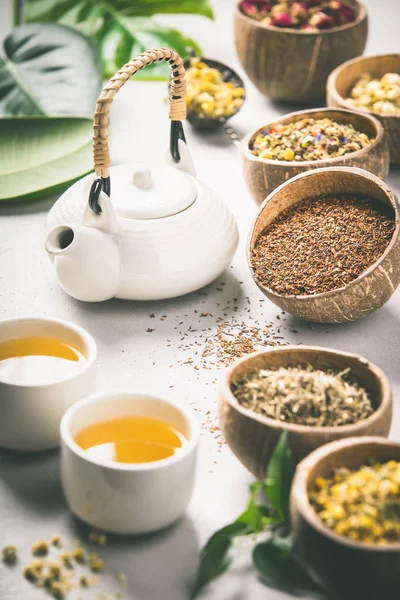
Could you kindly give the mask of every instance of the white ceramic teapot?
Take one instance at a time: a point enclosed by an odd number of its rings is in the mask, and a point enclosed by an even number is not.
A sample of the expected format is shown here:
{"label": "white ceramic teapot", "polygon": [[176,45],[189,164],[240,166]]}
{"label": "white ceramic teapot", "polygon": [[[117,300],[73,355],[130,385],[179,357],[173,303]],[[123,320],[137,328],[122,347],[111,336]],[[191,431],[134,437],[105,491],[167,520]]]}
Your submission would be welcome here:
{"label": "white ceramic teapot", "polygon": [[[185,140],[181,121],[186,117],[186,93],[185,72],[182,61],[175,52],[167,49],[156,49],[145,52],[125,65],[106,85],[97,102],[94,120],[94,158],[95,174],[90,174],[70,187],[50,210],[47,221],[48,231],[45,248],[54,259],[57,278],[62,288],[74,298],[85,301],[103,301],[113,297],[137,300],[163,299],[189,293],[213,281],[229,266],[238,244],[238,230],[233,214],[221,199],[196,178],[192,162]],[[172,71],[170,99],[171,141],[165,164],[149,167],[144,164],[111,166],[107,130],[110,105],[117,91],[138,70],[159,59],[169,62]]]}

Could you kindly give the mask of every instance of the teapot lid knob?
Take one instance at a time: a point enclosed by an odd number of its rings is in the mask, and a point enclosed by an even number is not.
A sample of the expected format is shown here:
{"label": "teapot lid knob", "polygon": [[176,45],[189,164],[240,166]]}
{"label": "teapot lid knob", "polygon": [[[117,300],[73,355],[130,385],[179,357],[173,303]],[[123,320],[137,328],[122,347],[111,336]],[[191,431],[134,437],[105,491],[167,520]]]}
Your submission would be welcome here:
{"label": "teapot lid knob", "polygon": [[145,167],[141,169],[135,169],[133,176],[133,183],[140,188],[145,189],[151,188],[153,184],[153,180],[151,172],[149,168]]}

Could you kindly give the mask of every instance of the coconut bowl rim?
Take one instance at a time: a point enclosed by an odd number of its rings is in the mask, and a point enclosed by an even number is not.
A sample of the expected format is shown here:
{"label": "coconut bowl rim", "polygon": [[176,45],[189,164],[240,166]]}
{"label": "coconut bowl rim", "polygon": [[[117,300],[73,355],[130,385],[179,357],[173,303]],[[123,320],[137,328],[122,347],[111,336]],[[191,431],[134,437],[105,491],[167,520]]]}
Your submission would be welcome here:
{"label": "coconut bowl rim", "polygon": [[[381,119],[391,119],[395,122],[400,119],[400,114],[395,115],[381,113],[360,108],[361,107],[354,107],[349,100],[343,98],[339,92],[338,92],[336,84],[338,75],[350,66],[356,63],[361,63],[376,58],[399,57],[400,62],[400,53],[392,52],[391,53],[377,54],[366,56],[358,56],[343,63],[333,70],[328,77],[326,86],[327,94],[331,95],[336,102],[345,110],[349,110],[351,112],[356,112],[364,116],[367,115],[371,116],[378,120]],[[329,107],[333,109],[335,107]]]}
{"label": "coconut bowl rim", "polygon": [[[363,357],[356,354],[320,346],[303,346],[289,345],[283,347],[264,349],[250,354],[237,360],[226,369],[220,384],[220,393],[225,401],[235,410],[244,416],[258,422],[267,428],[282,431],[286,430],[290,433],[307,434],[315,433],[320,434],[336,434],[341,433],[359,435],[371,424],[380,419],[393,405],[392,392],[389,379],[380,368]],[[352,424],[340,426],[315,426],[287,423],[262,415],[244,407],[238,402],[231,389],[234,374],[237,368],[247,362],[252,362],[257,356],[272,354],[290,354],[294,351],[299,352],[305,351],[305,359],[308,352],[319,352],[326,355],[332,355],[355,359],[373,374],[379,385],[382,396],[381,404],[367,418]],[[364,382],[359,382],[362,386]]]}
{"label": "coconut bowl rim", "polygon": [[278,27],[271,25],[264,26],[259,22],[244,14],[240,9],[240,6],[244,0],[236,0],[234,16],[236,19],[241,18],[246,22],[266,31],[270,30],[277,33],[282,33],[306,36],[332,35],[338,32],[350,29],[360,24],[368,19],[368,15],[366,7],[363,0],[351,0],[357,5],[358,11],[356,19],[349,23],[331,28],[322,30],[312,31],[301,30],[285,27]]}
{"label": "coconut bowl rim", "polygon": [[[271,166],[306,168],[311,167],[319,168],[318,165],[325,166],[329,163],[334,165],[349,160],[360,157],[369,153],[385,140],[385,132],[383,127],[379,120],[373,115],[366,112],[362,112],[346,108],[323,107],[306,110],[301,110],[279,116],[275,121],[271,121],[253,130],[250,134],[246,135],[243,141],[243,155],[247,160],[257,162]],[[251,153],[249,144],[251,139],[262,129],[270,125],[281,123],[285,119],[292,118],[294,119],[299,118],[303,115],[308,115],[319,112],[336,112],[363,117],[370,121],[375,128],[376,134],[374,141],[368,146],[359,150],[342,155],[338,157],[328,158],[311,161],[288,161],[262,158]]]}
{"label": "coconut bowl rim", "polygon": [[330,455],[345,447],[352,447],[365,445],[395,447],[400,448],[400,443],[381,436],[365,436],[357,437],[355,436],[333,441],[326,444],[314,450],[299,463],[296,470],[292,485],[291,494],[291,505],[312,528],[331,540],[344,546],[362,551],[387,552],[400,552],[400,541],[382,545],[356,541],[336,533],[324,524],[313,508],[309,500],[308,489],[308,479],[310,470],[320,462],[327,459]]}
{"label": "coconut bowl rim", "polygon": [[[400,205],[397,197],[388,185],[374,174],[362,168],[341,166],[342,167],[325,167],[306,171],[290,179],[279,186],[269,194],[260,206],[256,216],[251,226],[247,241],[247,260],[249,269],[253,279],[260,290],[275,298],[287,300],[288,299],[304,302],[319,299],[329,298],[348,291],[351,287],[360,283],[377,269],[382,264],[397,242],[400,235]],[[252,245],[255,227],[263,211],[267,206],[269,201],[286,186],[291,185],[299,179],[307,177],[312,177],[319,174],[319,173],[332,172],[345,172],[371,180],[383,190],[393,210],[395,219],[395,228],[390,241],[385,250],[380,257],[357,277],[343,286],[327,291],[316,294],[301,294],[297,295],[279,294],[259,281],[255,274],[252,265],[252,249],[256,244]],[[379,202],[380,200],[370,196]]]}

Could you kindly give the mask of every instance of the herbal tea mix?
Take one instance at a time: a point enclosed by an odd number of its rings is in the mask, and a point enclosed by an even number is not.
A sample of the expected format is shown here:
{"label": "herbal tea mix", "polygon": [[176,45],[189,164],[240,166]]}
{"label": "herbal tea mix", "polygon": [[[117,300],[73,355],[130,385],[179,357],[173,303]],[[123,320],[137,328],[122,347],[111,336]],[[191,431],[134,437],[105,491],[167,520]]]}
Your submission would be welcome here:
{"label": "herbal tea mix", "polygon": [[324,524],[338,534],[359,542],[374,543],[382,545],[400,541],[400,464],[396,461],[392,460],[383,464],[372,464],[353,470],[343,467],[335,471],[330,478],[317,477],[308,497],[314,509]]}
{"label": "herbal tea mix", "polygon": [[301,2],[294,0],[244,0],[241,4],[241,9],[244,14],[260,22],[260,24],[266,27],[271,26],[285,28],[299,29],[312,32],[342,26],[352,22],[356,19],[356,12],[344,2],[337,0],[302,0]]}
{"label": "herbal tea mix", "polygon": [[307,368],[297,367],[282,367],[275,369],[260,369],[232,383],[231,390],[238,401],[243,407],[270,418],[287,423],[292,423],[311,426],[341,426],[355,423],[368,417],[373,413],[374,409],[370,396],[364,388],[354,379],[350,377],[350,369],[340,372],[316,370],[309,366]]}
{"label": "herbal tea mix", "polygon": [[326,196],[303,200],[282,212],[260,235],[252,252],[251,265],[257,280],[274,292],[284,295],[314,295],[342,287],[355,279],[376,262],[383,254],[391,240],[395,227],[395,220],[390,208],[371,198],[345,195],[341,196]]}
{"label": "herbal tea mix", "polygon": [[350,97],[347,99],[354,107],[387,115],[400,115],[400,74],[394,73],[387,73],[379,79],[373,77],[370,73],[365,73],[357,80],[350,93]]}
{"label": "herbal tea mix", "polygon": [[239,109],[243,103],[244,99],[244,91],[243,87],[236,87],[230,82],[224,82],[221,72],[214,68],[210,67],[199,58],[192,58],[190,66],[186,71],[187,87],[187,99],[188,109],[197,113],[200,118],[209,118],[213,119],[218,118],[229,117]]}
{"label": "herbal tea mix", "polygon": [[290,161],[305,161],[324,160],[342,156],[368,147],[375,140],[364,133],[358,131],[350,124],[340,124],[328,118],[319,119],[303,118],[288,124],[277,124],[258,132],[250,144],[250,151],[256,156],[266,159]]}

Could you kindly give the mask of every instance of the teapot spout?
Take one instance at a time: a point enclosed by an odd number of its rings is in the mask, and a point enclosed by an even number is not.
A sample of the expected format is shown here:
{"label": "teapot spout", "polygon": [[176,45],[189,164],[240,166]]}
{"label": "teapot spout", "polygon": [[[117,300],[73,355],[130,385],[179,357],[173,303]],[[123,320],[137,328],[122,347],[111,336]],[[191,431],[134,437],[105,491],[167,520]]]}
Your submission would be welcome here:
{"label": "teapot spout", "polygon": [[68,254],[68,249],[71,245],[73,241],[75,236],[73,227],[66,225],[61,225],[52,229],[47,236],[45,243],[45,248],[47,252],[53,260],[58,255],[63,254],[61,253]]}
{"label": "teapot spout", "polygon": [[63,290],[74,298],[83,301],[94,302],[103,301],[114,297],[118,289],[120,272],[120,260],[118,247],[111,234],[103,230],[78,224],[71,225],[60,225],[53,228],[48,234],[45,241],[45,249],[54,261],[56,273],[59,283]]}

